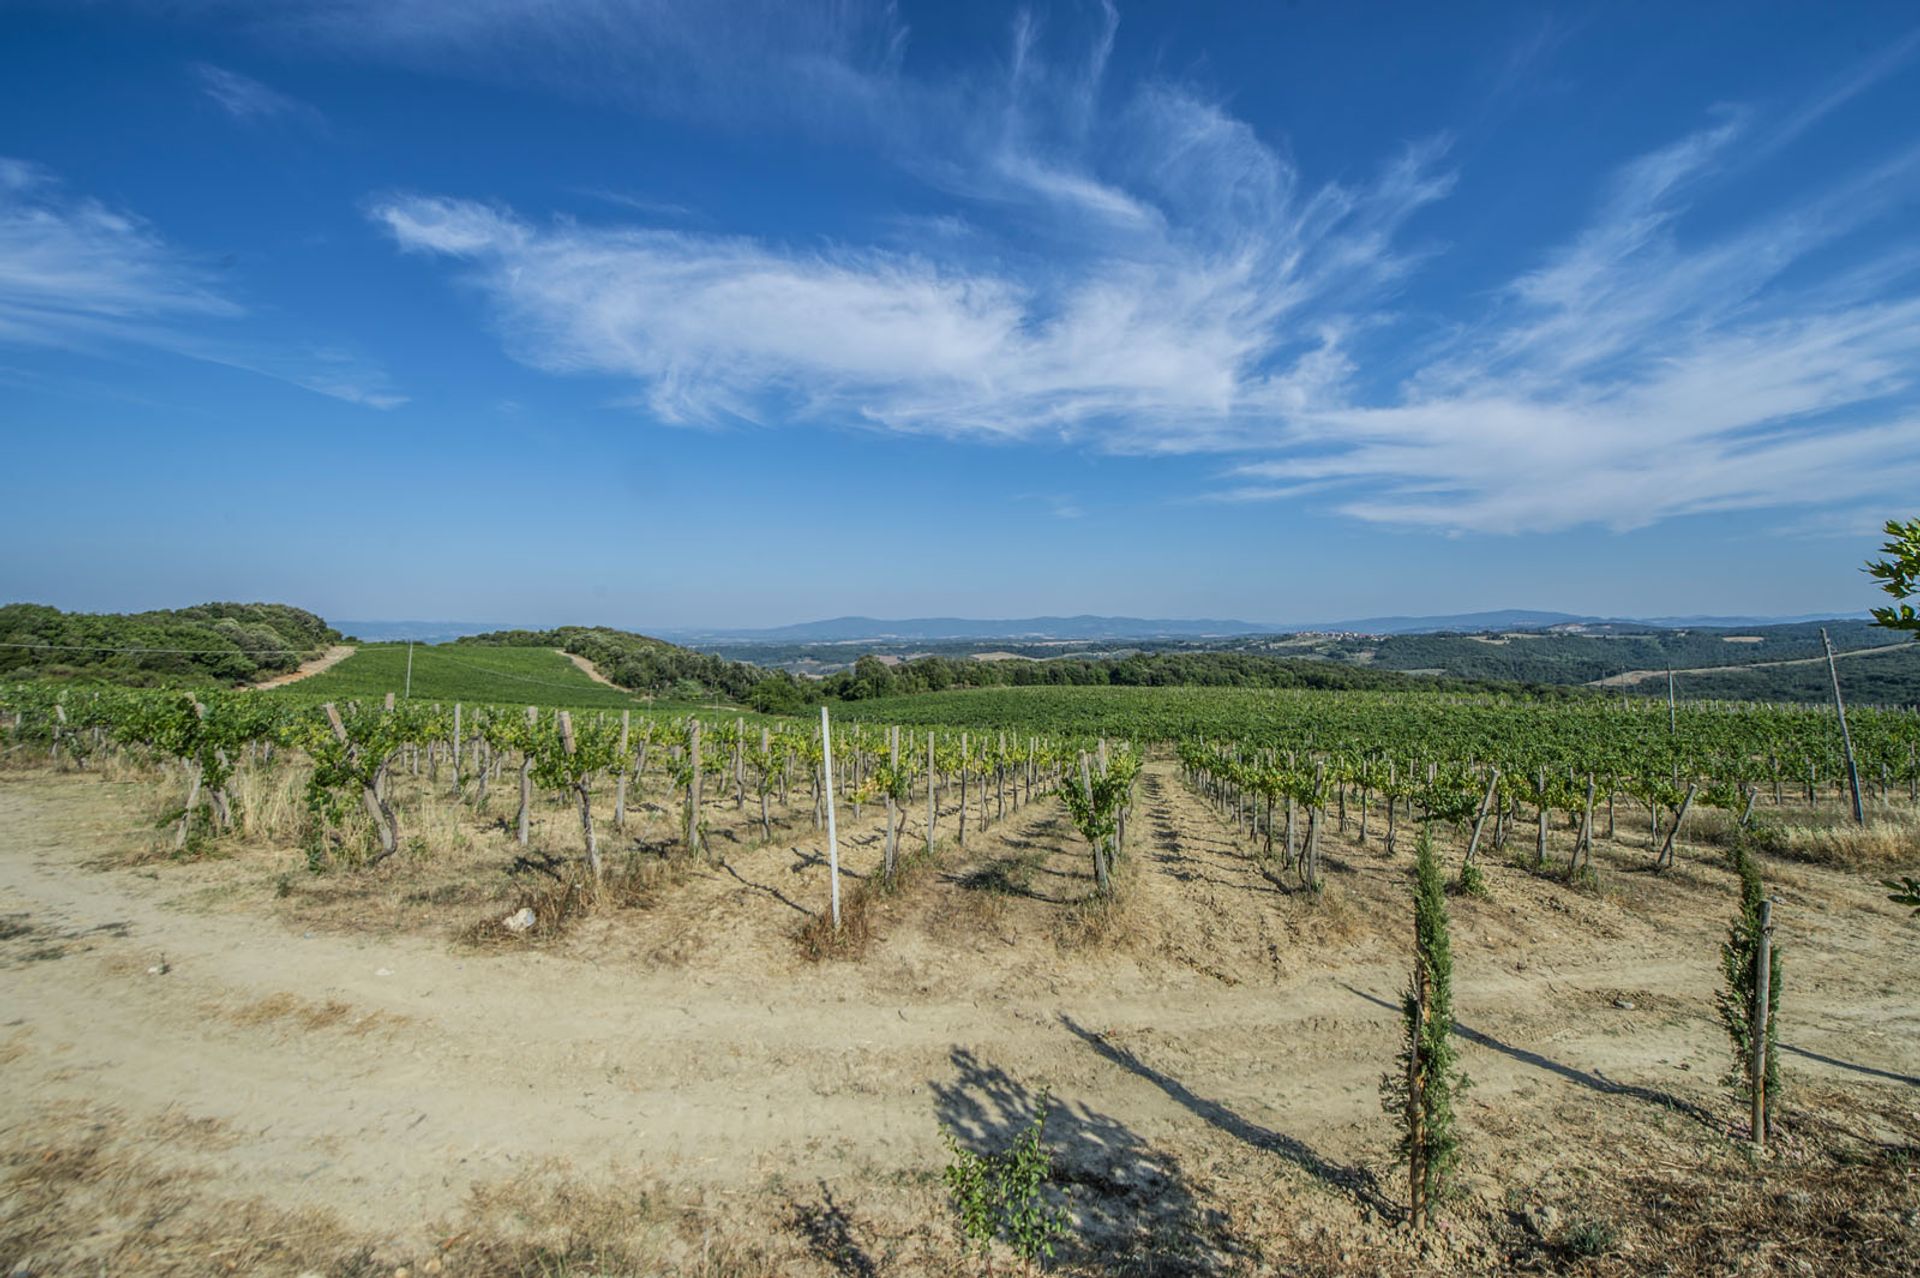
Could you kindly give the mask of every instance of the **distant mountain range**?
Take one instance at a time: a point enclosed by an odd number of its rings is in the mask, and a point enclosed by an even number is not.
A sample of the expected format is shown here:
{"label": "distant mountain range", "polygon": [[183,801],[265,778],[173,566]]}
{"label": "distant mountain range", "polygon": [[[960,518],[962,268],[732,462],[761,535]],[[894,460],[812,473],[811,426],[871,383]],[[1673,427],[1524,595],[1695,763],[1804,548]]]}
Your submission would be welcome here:
{"label": "distant mountain range", "polygon": [[659,631],[661,637],[692,643],[837,643],[975,640],[1057,640],[1078,641],[1183,638],[1188,639],[1305,632],[1338,632],[1382,635],[1510,630],[1541,630],[1564,625],[1633,625],[1666,628],[1731,627],[1788,624],[1827,619],[1853,619],[1867,614],[1827,613],[1789,617],[1707,616],[1645,618],[1608,618],[1547,611],[1510,609],[1460,614],[1420,616],[1390,616],[1306,623],[1261,623],[1221,619],[1156,619],[1088,615],[1007,619],[919,618],[890,620],[853,616],[774,627]]}
{"label": "distant mountain range", "polygon": [[[852,616],[763,628],[662,629],[646,632],[673,642],[700,645],[912,643],[946,641],[1032,641],[1103,642],[1134,640],[1199,639],[1306,632],[1355,633],[1381,635],[1540,630],[1566,625],[1724,628],[1863,618],[1866,613],[1820,613],[1797,616],[1677,616],[1642,618],[1608,618],[1538,610],[1508,609],[1468,613],[1418,616],[1400,615],[1299,623],[1252,622],[1228,619],[1162,619],[1090,615],[998,619],[934,618],[886,619]],[[465,636],[515,628],[505,623],[434,620],[340,620],[330,623],[344,633],[366,642],[446,642]]]}

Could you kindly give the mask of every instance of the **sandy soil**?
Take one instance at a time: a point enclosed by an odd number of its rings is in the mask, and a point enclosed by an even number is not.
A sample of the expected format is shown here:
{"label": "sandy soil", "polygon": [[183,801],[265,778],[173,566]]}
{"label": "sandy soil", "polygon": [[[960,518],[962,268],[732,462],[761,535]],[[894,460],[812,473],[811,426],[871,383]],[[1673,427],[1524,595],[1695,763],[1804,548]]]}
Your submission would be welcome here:
{"label": "sandy soil", "polygon": [[[11,1152],[108,1119],[136,1155],[196,1186],[183,1219],[261,1200],[369,1241],[378,1264],[431,1253],[477,1193],[543,1166],[593,1186],[636,1168],[672,1193],[691,1195],[772,1257],[769,1273],[921,1273],[950,1262],[938,1182],[943,1124],[974,1143],[1005,1139],[1049,1087],[1056,1105],[1047,1127],[1086,1238],[1079,1262],[1102,1272],[1376,1272],[1414,1265],[1394,1220],[1401,1187],[1376,1089],[1396,1047],[1408,853],[1331,834],[1328,893],[1320,900],[1277,888],[1221,819],[1161,760],[1143,775],[1123,910],[1090,909],[1084,851],[1053,800],[1039,800],[873,906],[871,943],[859,958],[808,961],[794,937],[825,905],[825,864],[811,836],[752,846],[744,825],[717,833],[718,856],[648,909],[595,914],[553,945],[485,950],[450,940],[466,919],[407,897],[406,867],[312,880],[290,848],[195,863],[144,862],[135,787],[49,773],[0,775],[0,1145]],[[1732,878],[1703,851],[1659,879],[1637,871],[1647,852],[1627,839],[1599,850],[1605,891],[1582,892],[1494,860],[1491,899],[1454,901],[1457,1018],[1470,1090],[1461,1103],[1469,1150],[1457,1222],[1422,1263],[1471,1271],[1551,1261],[1553,1222],[1631,1173],[1745,1177],[1728,1136],[1739,1115],[1719,1080],[1728,1050],[1711,1006]],[[1920,933],[1863,878],[1801,865],[1772,867],[1788,975],[1783,1011],[1792,1096],[1872,1149],[1920,1133]],[[155,1230],[132,1216],[37,1244],[57,1273]],[[850,887],[877,865],[876,808],[845,824]],[[318,908],[348,888],[366,897],[357,914]],[[373,903],[380,892],[410,903],[396,914]]]}
{"label": "sandy soil", "polygon": [[593,662],[582,656],[575,654],[567,653],[557,648],[555,651],[566,657],[592,681],[610,687],[618,687],[611,680],[601,673]]}
{"label": "sandy soil", "polygon": [[256,689],[263,689],[281,686],[299,681],[328,669],[352,655],[356,650],[355,645],[332,645],[321,656],[302,664],[297,670],[279,675],[250,686]]}

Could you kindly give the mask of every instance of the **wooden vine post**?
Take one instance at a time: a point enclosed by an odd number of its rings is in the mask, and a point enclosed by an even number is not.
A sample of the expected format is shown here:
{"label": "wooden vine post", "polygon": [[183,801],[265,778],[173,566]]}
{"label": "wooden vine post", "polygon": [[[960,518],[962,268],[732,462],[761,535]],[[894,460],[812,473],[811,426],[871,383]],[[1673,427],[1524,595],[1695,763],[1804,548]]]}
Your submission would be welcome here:
{"label": "wooden vine post", "polygon": [[[576,778],[573,783],[578,803],[584,841],[591,872],[596,883],[602,880],[603,869],[591,812],[589,780],[584,774]],[[570,712],[563,710],[557,715],[563,751],[570,760],[576,754],[576,742]]]}
{"label": "wooden vine post", "polygon": [[688,719],[688,746],[690,767],[686,816],[686,844],[690,855],[699,855],[702,851],[702,842],[699,826],[702,774],[701,751],[701,727],[698,719]]}
{"label": "wooden vine post", "polygon": [[531,796],[531,772],[533,764],[534,738],[538,723],[538,709],[528,705],[525,712],[527,739],[524,745],[519,777],[519,805],[516,826],[517,841],[523,848],[529,844]]}
{"label": "wooden vine post", "polygon": [[462,789],[461,777],[462,717],[462,705],[456,702],[454,709],[450,757],[452,776],[451,794],[457,797]]}
{"label": "wooden vine post", "polygon": [[1490,767],[1487,787],[1476,817],[1462,865],[1473,866],[1487,816],[1494,805],[1500,773],[1498,767]]}
{"label": "wooden vine post", "polygon": [[930,857],[934,849],[937,812],[936,807],[935,732],[929,728],[927,739],[926,793],[927,801],[927,813],[925,847],[927,853]]}
{"label": "wooden vine post", "polygon": [[383,858],[392,855],[397,849],[398,837],[396,817],[378,790],[380,767],[369,774],[364,767],[359,748],[352,744],[340,715],[333,703],[329,702],[322,706],[333,736],[346,753],[349,765],[361,783],[363,805],[374,825]]}
{"label": "wooden vine post", "polygon": [[1857,766],[1851,742],[1849,728],[1833,650],[1824,626],[1820,632],[1829,669],[1836,711],[1839,721],[1844,755],[1850,789],[1853,817],[1857,824],[1864,824],[1864,810]]}
{"label": "wooden vine post", "polygon": [[1689,783],[1688,789],[1677,811],[1672,827],[1668,830],[1656,858],[1655,869],[1660,871],[1673,865],[1673,849],[1680,826],[1689,810],[1698,788],[1697,783]]}
{"label": "wooden vine post", "polygon": [[841,924],[841,900],[837,846],[837,830],[833,789],[833,761],[828,708],[824,704],[821,709],[821,726],[827,831],[828,837],[831,917],[834,931],[838,934]]}
{"label": "wooden vine post", "polygon": [[630,709],[622,709],[615,798],[614,823],[616,830],[625,831],[626,797],[628,773],[627,762],[630,738]]}
{"label": "wooden vine post", "polygon": [[[1094,839],[1092,847],[1097,890],[1103,898],[1112,895],[1109,873],[1099,839]],[[1094,797],[1091,781],[1089,757],[1085,751],[1080,751],[1078,760],[1080,779],[1083,794],[1090,814],[1094,812]]]}
{"label": "wooden vine post", "polygon": [[899,726],[891,726],[888,731],[890,770],[885,798],[886,808],[886,822],[884,852],[884,876],[890,880],[894,873],[897,853],[898,837],[898,810],[894,790],[900,766]]}

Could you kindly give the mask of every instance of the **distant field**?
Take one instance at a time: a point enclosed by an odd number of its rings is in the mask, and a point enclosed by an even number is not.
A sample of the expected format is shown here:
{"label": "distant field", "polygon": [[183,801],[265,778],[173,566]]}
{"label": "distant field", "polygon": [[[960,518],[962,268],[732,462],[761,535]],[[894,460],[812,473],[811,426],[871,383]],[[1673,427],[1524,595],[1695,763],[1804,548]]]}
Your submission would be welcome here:
{"label": "distant field", "polygon": [[[550,649],[434,645],[413,646],[411,693],[414,700],[507,703],[597,708],[648,705],[644,698],[594,682],[563,655]],[[343,698],[383,697],[389,690],[400,696],[407,688],[408,647],[404,644],[362,645],[352,656],[326,671],[280,689],[276,693]]]}

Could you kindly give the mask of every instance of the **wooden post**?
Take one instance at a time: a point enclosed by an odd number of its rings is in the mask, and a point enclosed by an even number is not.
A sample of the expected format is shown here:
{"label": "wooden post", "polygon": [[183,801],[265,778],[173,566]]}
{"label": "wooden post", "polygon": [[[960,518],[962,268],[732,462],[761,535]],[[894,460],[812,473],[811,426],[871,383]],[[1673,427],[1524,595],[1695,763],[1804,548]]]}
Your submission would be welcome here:
{"label": "wooden post", "polygon": [[1656,869],[1668,868],[1673,862],[1673,848],[1678,831],[1688,811],[1697,791],[1697,783],[1689,783],[1688,789],[1678,810],[1672,827],[1668,831],[1656,859]]}
{"label": "wooden post", "polygon": [[821,725],[825,786],[826,817],[829,851],[831,913],[834,932],[838,932],[841,925],[841,903],[837,846],[837,831],[833,790],[833,762],[828,709],[824,704],[821,709]]}
{"label": "wooden post", "polygon": [[[1094,840],[1092,850],[1097,890],[1103,897],[1111,895],[1111,883],[1108,868],[1099,842]],[[1093,805],[1093,796],[1088,753],[1080,751],[1078,761],[1082,793],[1091,814]]]}
{"label": "wooden post", "polygon": [[958,846],[964,850],[966,835],[967,789],[969,755],[970,751],[968,734],[963,732],[961,740],[959,812],[958,816],[957,837]]}
{"label": "wooden post", "polygon": [[346,750],[350,768],[359,773],[363,804],[374,825],[384,858],[397,850],[397,824],[391,809],[380,795],[378,788],[381,765],[377,766],[370,777],[366,772],[358,747],[351,744],[342,719],[333,703],[329,702],[322,706],[336,742]]}
{"label": "wooden post", "polygon": [[1850,738],[1850,734],[1833,651],[1828,636],[1827,630],[1823,627],[1821,631],[1822,642],[1829,668],[1836,710],[1838,716],[1851,795],[1853,816],[1856,824],[1864,824],[1864,810],[1858,773]]}
{"label": "wooden post", "polygon": [[520,769],[519,806],[517,821],[517,841],[524,848],[529,842],[531,791],[531,776],[533,748],[532,734],[537,730],[538,710],[533,706],[527,706],[525,713],[528,738]]}
{"label": "wooden post", "polygon": [[1752,1051],[1751,1076],[1752,1109],[1751,1114],[1752,1136],[1757,1154],[1765,1155],[1769,1123],[1766,1088],[1769,1031],[1772,927],[1771,917],[1772,903],[1770,899],[1761,901],[1759,935],[1755,953],[1754,1002],[1749,1025]]}
{"label": "wooden post", "polygon": [[624,831],[626,808],[626,799],[630,729],[630,709],[622,709],[621,730],[619,741],[619,765],[616,782],[614,825],[617,830]]}
{"label": "wooden post", "polygon": [[893,877],[897,855],[898,833],[897,825],[898,811],[894,790],[894,783],[899,774],[900,756],[899,729],[897,725],[889,727],[888,735],[890,766],[887,791],[885,796],[886,812],[886,825],[884,849],[884,875],[889,880]]}
{"label": "wooden post", "polygon": [[1473,865],[1486,819],[1495,801],[1500,773],[1498,767],[1490,767],[1488,785],[1477,814],[1462,865]]}
{"label": "wooden post", "polygon": [[413,655],[414,641],[409,640],[408,644],[405,683],[405,698],[410,700],[411,678],[411,673],[413,661]]}
{"label": "wooden post", "polygon": [[[597,883],[602,877],[602,865],[591,813],[589,784],[584,776],[574,782],[579,809],[584,841],[591,872]],[[570,712],[563,710],[558,712],[558,721],[563,749],[569,759],[576,754],[576,744]]]}
{"label": "wooden post", "polygon": [[927,800],[926,851],[930,858],[934,848],[937,813],[936,808],[935,773],[935,732],[929,728],[927,739],[927,782],[926,786]]}
{"label": "wooden post", "polygon": [[1584,857],[1584,862],[1590,865],[1592,858],[1594,823],[1594,803],[1596,791],[1596,782],[1594,774],[1590,772],[1587,779],[1582,824],[1575,846],[1572,871],[1577,873]]}
{"label": "wooden post", "polygon": [[690,855],[698,855],[702,849],[699,826],[702,780],[700,737],[700,725],[698,719],[689,719],[689,754],[691,765],[688,790],[686,822],[686,843]]}
{"label": "wooden post", "polygon": [[1546,772],[1543,766],[1538,769],[1536,778],[1537,826],[1536,851],[1536,868],[1544,866],[1545,862],[1548,827],[1548,809],[1546,787]]}

